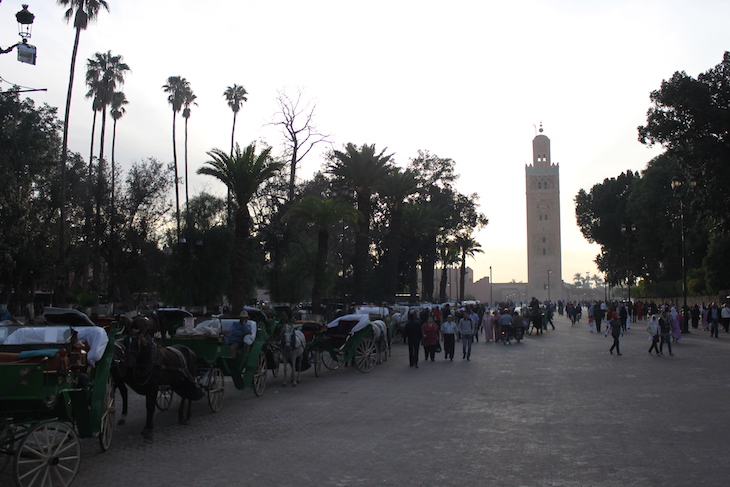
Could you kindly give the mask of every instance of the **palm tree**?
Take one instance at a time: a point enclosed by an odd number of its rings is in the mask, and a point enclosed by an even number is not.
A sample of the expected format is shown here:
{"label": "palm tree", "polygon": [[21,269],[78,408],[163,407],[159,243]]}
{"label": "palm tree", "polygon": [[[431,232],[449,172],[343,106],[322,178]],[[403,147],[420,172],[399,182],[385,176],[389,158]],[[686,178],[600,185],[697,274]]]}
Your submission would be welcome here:
{"label": "palm tree", "polygon": [[474,257],[476,253],[483,253],[481,246],[477,241],[470,236],[460,235],[455,238],[454,242],[460,254],[460,280],[459,301],[464,302],[465,286],[466,262],[467,257]]}
{"label": "palm tree", "polygon": [[[223,95],[226,99],[228,106],[233,110],[233,118],[230,151],[231,155],[233,155],[235,139],[235,131],[237,115],[241,107],[241,103],[247,101],[246,95],[248,94],[244,87],[240,85],[235,84],[226,88]],[[231,225],[231,195],[229,190],[227,197],[227,221],[228,225]]]}
{"label": "palm tree", "polygon": [[[101,9],[109,10],[108,3],[104,0],[57,0],[57,4],[67,8],[64,14],[64,19],[69,23],[72,18],[75,31],[75,36],[70,66],[69,79],[64,116],[61,159],[60,164],[60,183],[61,187],[60,204],[59,253],[59,262],[62,270],[65,265],[65,237],[66,215],[66,166],[68,154],[68,135],[70,111],[76,62],[81,31],[86,29],[89,23],[96,20]],[[65,289],[60,292],[61,297],[65,295]]]}
{"label": "palm tree", "polygon": [[439,298],[441,303],[447,302],[447,295],[446,291],[448,278],[448,268],[460,262],[459,250],[451,239],[439,238],[437,241],[437,254],[438,260],[441,264],[441,275],[439,289]]}
{"label": "palm tree", "polygon": [[334,151],[334,159],[328,167],[328,172],[353,187],[356,193],[357,208],[362,217],[358,223],[356,234],[355,250],[353,266],[354,279],[353,288],[353,300],[357,303],[364,302],[367,285],[367,266],[370,242],[369,233],[371,214],[371,200],[374,186],[387,176],[392,167],[390,163],[392,155],[384,155],[385,150],[376,153],[374,145],[364,145],[359,149],[353,143],[347,143],[345,152]]}
{"label": "palm tree", "polygon": [[177,236],[180,237],[180,215],[179,192],[179,177],[177,160],[176,141],[176,114],[181,111],[185,99],[186,93],[190,91],[189,83],[186,79],[179,76],[169,76],[166,84],[162,86],[163,91],[168,94],[168,101],[171,106],[173,114],[172,129],[173,159],[175,178],[176,216]]}
{"label": "palm tree", "polygon": [[402,235],[402,228],[403,210],[405,206],[406,199],[417,191],[418,186],[417,175],[413,170],[402,170],[395,168],[383,181],[378,184],[378,190],[385,200],[390,210],[390,227],[387,250],[385,289],[385,295],[388,300],[394,303],[398,285],[399,264]]}
{"label": "palm tree", "polygon": [[116,91],[112,96],[110,114],[113,120],[112,148],[111,157],[112,164],[111,167],[111,207],[113,212],[115,207],[115,180],[116,172],[115,155],[116,135],[117,121],[123,116],[126,111],[125,106],[129,103],[124,92],[120,91]]}
{"label": "palm tree", "polygon": [[184,149],[185,171],[185,192],[186,214],[189,214],[189,185],[188,162],[188,123],[191,113],[191,105],[198,105],[195,102],[196,96],[190,88],[184,94],[184,99],[183,103],[184,107],[182,111],[182,115],[185,120],[185,128]]}
{"label": "palm tree", "polygon": [[322,198],[310,195],[299,202],[295,203],[283,217],[284,222],[293,218],[308,223],[312,223],[317,227],[318,241],[314,272],[314,280],[312,290],[312,308],[315,313],[319,312],[324,290],[324,281],[327,264],[328,247],[330,230],[336,223],[343,221],[347,223],[357,222],[358,212],[351,204],[342,200],[327,198]]}
{"label": "palm tree", "polygon": [[232,155],[218,149],[214,149],[206,153],[213,159],[205,162],[204,166],[198,169],[197,173],[211,176],[222,182],[230,191],[237,204],[235,219],[235,226],[233,246],[231,257],[232,286],[230,299],[234,312],[240,312],[249,290],[247,285],[250,281],[248,262],[251,258],[251,217],[249,209],[249,204],[260,186],[266,181],[272,177],[282,168],[283,164],[272,160],[270,156],[271,148],[266,148],[256,155],[256,145],[254,141],[242,151],[237,144]]}
{"label": "palm tree", "polygon": [[[124,63],[122,55],[112,55],[111,50],[104,53],[95,53],[93,57],[87,61],[87,67],[86,82],[89,87],[89,91],[86,96],[94,98],[94,121],[97,111],[101,111],[102,117],[97,174],[96,214],[97,226],[101,218],[101,197],[103,188],[104,150],[107,108],[111,105],[114,94],[119,86],[123,85],[125,76],[130,69],[128,65]],[[90,175],[92,162],[90,158]]]}
{"label": "palm tree", "polygon": [[235,84],[226,88],[223,95],[226,99],[228,106],[233,110],[233,119],[231,139],[231,154],[233,154],[234,148],[234,144],[235,130],[237,115],[241,107],[241,103],[247,101],[247,97],[246,96],[248,93],[243,86]]}

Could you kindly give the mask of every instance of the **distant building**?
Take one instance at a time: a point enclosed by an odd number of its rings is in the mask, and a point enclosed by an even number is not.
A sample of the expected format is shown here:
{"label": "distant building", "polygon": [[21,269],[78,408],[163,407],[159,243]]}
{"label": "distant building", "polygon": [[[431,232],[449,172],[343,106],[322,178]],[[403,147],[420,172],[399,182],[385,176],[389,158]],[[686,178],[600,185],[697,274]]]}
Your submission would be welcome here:
{"label": "distant building", "polygon": [[529,299],[533,296],[541,300],[551,299],[556,300],[563,298],[562,260],[561,255],[560,196],[559,185],[559,165],[551,163],[550,139],[542,134],[543,129],[541,124],[538,135],[533,139],[533,162],[525,167],[526,177],[526,212],[528,275],[527,295]]}

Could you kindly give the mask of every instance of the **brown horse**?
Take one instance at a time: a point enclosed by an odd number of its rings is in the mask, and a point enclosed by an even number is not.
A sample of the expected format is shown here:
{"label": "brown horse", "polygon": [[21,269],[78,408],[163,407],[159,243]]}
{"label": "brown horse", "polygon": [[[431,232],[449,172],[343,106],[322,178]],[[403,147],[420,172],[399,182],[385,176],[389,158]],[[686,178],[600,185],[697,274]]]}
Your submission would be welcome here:
{"label": "brown horse", "polygon": [[[147,419],[142,434],[147,438],[152,438],[153,418],[159,386],[167,385],[182,398],[177,418],[181,424],[190,424],[192,400],[200,399],[203,394],[196,382],[196,357],[194,352],[187,347],[180,345],[165,347],[158,346],[150,334],[150,318],[139,316],[132,320],[129,333],[124,340],[125,355],[124,382],[136,392],[146,398]],[[188,401],[187,415],[183,413],[186,400]]]}

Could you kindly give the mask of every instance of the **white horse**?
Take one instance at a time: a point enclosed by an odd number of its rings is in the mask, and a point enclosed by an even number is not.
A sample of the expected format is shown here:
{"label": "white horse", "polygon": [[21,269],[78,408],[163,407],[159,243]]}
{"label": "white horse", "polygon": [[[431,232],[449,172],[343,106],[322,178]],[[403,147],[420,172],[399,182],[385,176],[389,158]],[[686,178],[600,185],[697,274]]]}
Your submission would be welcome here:
{"label": "white horse", "polygon": [[302,331],[296,329],[290,324],[285,324],[280,345],[282,361],[284,365],[283,380],[282,387],[286,386],[287,371],[287,367],[291,366],[292,370],[291,375],[291,383],[293,387],[300,381],[300,376],[305,349],[306,340]]}
{"label": "white horse", "polygon": [[384,321],[380,320],[375,320],[371,322],[373,330],[374,339],[378,352],[378,364],[388,360],[387,359],[389,354],[388,329]]}

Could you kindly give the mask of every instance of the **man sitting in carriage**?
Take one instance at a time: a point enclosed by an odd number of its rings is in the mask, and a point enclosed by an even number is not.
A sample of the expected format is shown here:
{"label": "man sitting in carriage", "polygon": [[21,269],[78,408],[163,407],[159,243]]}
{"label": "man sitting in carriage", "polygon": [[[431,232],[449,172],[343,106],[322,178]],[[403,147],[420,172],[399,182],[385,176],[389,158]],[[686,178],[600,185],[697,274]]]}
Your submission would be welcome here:
{"label": "man sitting in carriage", "polygon": [[247,310],[242,310],[239,316],[239,321],[232,324],[230,329],[226,333],[225,331],[224,342],[230,345],[232,354],[235,355],[239,353],[242,353],[246,344],[250,344],[246,338],[253,335],[253,331],[256,323],[250,320]]}

